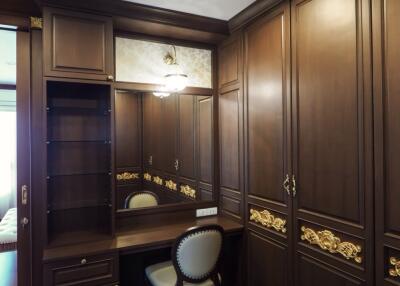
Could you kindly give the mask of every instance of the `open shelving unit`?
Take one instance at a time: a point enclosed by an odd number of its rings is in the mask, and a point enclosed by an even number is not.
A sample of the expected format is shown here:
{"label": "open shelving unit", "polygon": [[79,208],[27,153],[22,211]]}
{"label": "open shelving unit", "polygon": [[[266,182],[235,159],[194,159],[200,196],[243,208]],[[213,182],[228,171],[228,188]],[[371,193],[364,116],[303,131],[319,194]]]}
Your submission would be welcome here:
{"label": "open shelving unit", "polygon": [[111,148],[111,112],[110,85],[47,81],[47,136],[46,140],[47,152],[47,220],[48,247],[110,237],[112,231],[112,171]]}

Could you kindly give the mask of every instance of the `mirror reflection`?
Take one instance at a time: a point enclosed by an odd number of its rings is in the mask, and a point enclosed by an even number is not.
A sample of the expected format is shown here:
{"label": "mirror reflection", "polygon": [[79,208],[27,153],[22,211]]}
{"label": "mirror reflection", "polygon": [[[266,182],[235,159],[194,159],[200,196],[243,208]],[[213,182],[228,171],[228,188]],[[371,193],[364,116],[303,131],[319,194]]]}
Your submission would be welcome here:
{"label": "mirror reflection", "polygon": [[116,195],[117,207],[120,211],[148,208],[155,208],[162,205],[204,201],[211,201],[213,197],[213,157],[212,142],[213,138],[212,97],[206,96],[183,94],[172,94],[166,97],[157,96],[152,93],[146,93],[131,91],[115,91],[115,111]]}

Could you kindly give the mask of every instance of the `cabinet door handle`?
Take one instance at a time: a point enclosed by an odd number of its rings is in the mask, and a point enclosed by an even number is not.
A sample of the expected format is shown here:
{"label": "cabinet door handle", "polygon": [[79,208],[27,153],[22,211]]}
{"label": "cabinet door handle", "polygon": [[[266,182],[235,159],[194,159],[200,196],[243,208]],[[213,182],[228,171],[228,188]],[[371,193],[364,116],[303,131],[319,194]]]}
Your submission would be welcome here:
{"label": "cabinet door handle", "polygon": [[180,160],[176,159],[175,160],[174,166],[176,171],[180,170],[179,169],[179,161]]}
{"label": "cabinet door handle", "polygon": [[292,175],[292,196],[295,197],[297,193],[296,184],[296,180],[294,175]]}
{"label": "cabinet door handle", "polygon": [[87,263],[87,261],[84,257],[81,261],[81,263],[82,265]]}
{"label": "cabinet door handle", "polygon": [[150,154],[148,162],[150,166],[151,165],[152,165],[153,160],[153,156],[151,155]]}
{"label": "cabinet door handle", "polygon": [[290,179],[288,174],[286,174],[285,179],[283,183],[283,187],[285,191],[286,191],[289,196],[290,196]]}

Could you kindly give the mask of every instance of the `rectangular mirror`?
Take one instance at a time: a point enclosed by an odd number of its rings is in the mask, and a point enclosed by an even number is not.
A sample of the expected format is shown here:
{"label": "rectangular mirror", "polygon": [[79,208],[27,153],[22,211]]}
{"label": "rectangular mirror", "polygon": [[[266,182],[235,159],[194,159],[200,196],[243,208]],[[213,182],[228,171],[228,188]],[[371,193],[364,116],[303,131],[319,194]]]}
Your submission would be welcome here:
{"label": "rectangular mirror", "polygon": [[150,93],[116,90],[115,95],[115,137],[116,203],[118,211],[148,208],[171,204],[188,203],[213,200],[213,103],[212,96],[204,96],[184,94],[173,94],[164,98],[157,97]]}

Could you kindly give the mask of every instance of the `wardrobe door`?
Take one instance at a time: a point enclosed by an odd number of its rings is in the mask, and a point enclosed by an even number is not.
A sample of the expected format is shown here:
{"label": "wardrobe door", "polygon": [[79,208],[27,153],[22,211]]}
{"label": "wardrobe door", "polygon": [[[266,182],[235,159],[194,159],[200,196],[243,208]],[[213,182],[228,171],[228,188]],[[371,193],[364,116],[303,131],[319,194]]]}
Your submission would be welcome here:
{"label": "wardrobe door", "polygon": [[160,124],[162,129],[161,132],[162,136],[157,144],[162,146],[161,154],[162,156],[162,167],[167,177],[175,176],[177,172],[177,167],[176,163],[177,157],[177,142],[178,118],[179,120],[178,111],[178,100],[177,102],[178,95],[175,94],[161,99],[162,103],[162,113],[161,120]]}
{"label": "wardrobe door", "polygon": [[152,98],[154,97],[151,93],[147,93],[142,95],[143,99],[143,165],[145,169],[149,169],[152,165],[152,159],[154,151],[152,147],[153,145],[152,139],[153,129],[152,102],[153,104]]}
{"label": "wardrobe door", "polygon": [[376,201],[376,264],[377,278],[376,285],[400,285],[400,212],[399,208],[400,196],[400,178],[399,174],[400,166],[400,124],[400,53],[400,36],[399,32],[400,22],[400,0],[379,0],[373,2],[374,63],[375,123],[375,141],[376,191],[375,195]]}
{"label": "wardrobe door", "polygon": [[372,197],[373,183],[372,160],[372,110],[370,32],[370,0],[295,0],[292,9],[293,55],[292,96],[294,105],[293,112],[293,178],[292,183],[294,202],[296,253],[296,284],[302,286],[319,285],[323,282],[325,286],[348,285],[373,285],[373,210]]}
{"label": "wardrobe door", "polygon": [[291,227],[291,205],[289,183],[289,168],[288,159],[289,153],[288,142],[290,110],[290,60],[289,39],[290,21],[289,4],[285,4],[245,29],[244,35],[245,51],[245,97],[246,109],[245,113],[246,139],[247,181],[246,192],[247,198],[248,240],[248,285],[270,285],[279,286],[290,285],[291,281],[290,238],[292,234]]}

